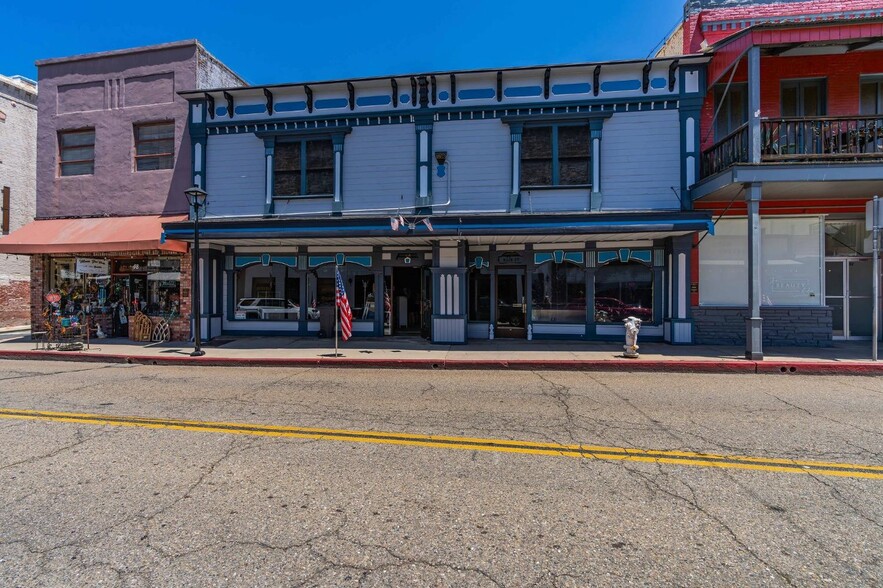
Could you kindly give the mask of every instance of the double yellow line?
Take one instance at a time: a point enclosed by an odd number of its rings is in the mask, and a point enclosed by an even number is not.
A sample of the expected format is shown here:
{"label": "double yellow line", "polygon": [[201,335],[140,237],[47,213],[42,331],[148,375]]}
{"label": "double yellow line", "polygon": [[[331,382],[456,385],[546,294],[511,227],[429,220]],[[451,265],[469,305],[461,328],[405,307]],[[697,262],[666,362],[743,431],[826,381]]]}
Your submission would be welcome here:
{"label": "double yellow line", "polygon": [[549,443],[495,439],[349,430],[296,427],[124,416],[0,408],[0,418],[46,421],[98,425],[124,426],[234,434],[396,445],[569,457],[587,459],[660,463],[687,466],[736,469],[873,479],[883,479],[883,466],[744,456],[733,456],[680,451],[669,451],[585,445]]}

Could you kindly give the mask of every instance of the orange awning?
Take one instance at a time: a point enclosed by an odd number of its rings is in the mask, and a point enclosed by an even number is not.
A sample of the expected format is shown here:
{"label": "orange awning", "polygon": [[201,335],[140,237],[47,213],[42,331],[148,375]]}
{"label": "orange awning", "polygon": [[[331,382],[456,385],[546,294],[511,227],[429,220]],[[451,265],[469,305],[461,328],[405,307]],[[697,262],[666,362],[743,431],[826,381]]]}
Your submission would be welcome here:
{"label": "orange awning", "polygon": [[36,220],[0,239],[0,253],[21,254],[82,253],[142,250],[161,250],[179,252],[187,252],[187,242],[163,239],[162,223],[167,222],[180,222],[188,219],[186,215],[168,216],[138,216]]}

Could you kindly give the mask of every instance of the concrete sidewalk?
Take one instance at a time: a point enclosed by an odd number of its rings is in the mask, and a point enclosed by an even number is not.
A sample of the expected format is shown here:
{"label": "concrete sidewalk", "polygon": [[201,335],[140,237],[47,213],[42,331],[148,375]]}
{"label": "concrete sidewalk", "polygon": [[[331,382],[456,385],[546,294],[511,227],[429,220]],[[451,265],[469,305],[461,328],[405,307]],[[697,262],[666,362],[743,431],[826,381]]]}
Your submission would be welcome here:
{"label": "concrete sidewalk", "polygon": [[89,348],[81,351],[40,351],[28,335],[0,341],[0,359],[33,359],[191,365],[270,366],[404,367],[438,369],[546,369],[600,371],[720,372],[765,373],[813,373],[883,375],[883,362],[870,362],[871,342],[838,342],[828,348],[765,348],[765,360],[760,362],[744,360],[742,347],[724,346],[675,346],[662,343],[641,343],[639,360],[622,358],[622,345],[614,342],[546,341],[507,340],[471,341],[467,346],[437,345],[417,337],[373,338],[358,338],[340,344],[340,357],[334,357],[334,339],[282,337],[220,337],[203,346],[207,355],[197,358],[189,357],[192,345],[179,342],[137,343],[122,338],[93,340]]}

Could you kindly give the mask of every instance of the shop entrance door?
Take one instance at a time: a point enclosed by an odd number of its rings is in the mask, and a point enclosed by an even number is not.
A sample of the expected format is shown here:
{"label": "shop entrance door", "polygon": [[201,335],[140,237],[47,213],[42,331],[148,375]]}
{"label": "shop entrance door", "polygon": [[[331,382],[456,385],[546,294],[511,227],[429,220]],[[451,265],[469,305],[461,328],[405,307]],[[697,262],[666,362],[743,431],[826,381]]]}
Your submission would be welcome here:
{"label": "shop entrance door", "polygon": [[872,315],[873,311],[872,284],[873,267],[870,258],[827,258],[825,264],[825,284],[826,292],[825,303],[833,309],[833,338],[838,339],[870,339],[872,334]]}
{"label": "shop entrance door", "polygon": [[395,335],[420,335],[425,336],[425,327],[428,323],[428,316],[424,317],[431,309],[431,292],[429,280],[430,273],[426,268],[418,267],[397,267],[392,270],[390,305],[391,333]]}
{"label": "shop entrance door", "polygon": [[497,298],[495,336],[499,338],[526,338],[525,269],[499,269],[496,278],[496,294]]}

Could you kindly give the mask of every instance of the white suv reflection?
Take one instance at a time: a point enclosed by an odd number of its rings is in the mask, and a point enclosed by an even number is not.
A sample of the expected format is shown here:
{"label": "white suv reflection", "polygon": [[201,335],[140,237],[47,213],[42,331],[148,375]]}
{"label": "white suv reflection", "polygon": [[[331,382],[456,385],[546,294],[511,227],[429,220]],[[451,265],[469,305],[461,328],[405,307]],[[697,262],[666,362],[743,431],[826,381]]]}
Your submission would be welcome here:
{"label": "white suv reflection", "polygon": [[[300,316],[300,306],[290,300],[279,298],[242,298],[236,307],[235,318],[239,320],[248,319],[279,319],[283,320],[287,319],[298,320]],[[307,319],[312,320],[319,320],[319,310],[314,308],[307,308]]]}

